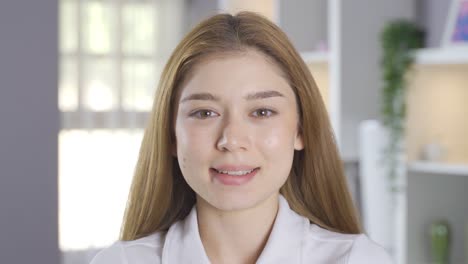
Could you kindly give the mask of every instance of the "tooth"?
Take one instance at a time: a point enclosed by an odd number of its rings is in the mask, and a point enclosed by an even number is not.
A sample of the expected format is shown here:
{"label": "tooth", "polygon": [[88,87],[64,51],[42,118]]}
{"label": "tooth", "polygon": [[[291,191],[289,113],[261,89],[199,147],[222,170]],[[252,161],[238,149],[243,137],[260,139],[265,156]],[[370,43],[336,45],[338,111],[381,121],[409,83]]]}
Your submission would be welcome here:
{"label": "tooth", "polygon": [[219,173],[231,175],[236,175],[238,176],[247,174],[252,172],[254,169],[247,171],[220,171],[218,170]]}

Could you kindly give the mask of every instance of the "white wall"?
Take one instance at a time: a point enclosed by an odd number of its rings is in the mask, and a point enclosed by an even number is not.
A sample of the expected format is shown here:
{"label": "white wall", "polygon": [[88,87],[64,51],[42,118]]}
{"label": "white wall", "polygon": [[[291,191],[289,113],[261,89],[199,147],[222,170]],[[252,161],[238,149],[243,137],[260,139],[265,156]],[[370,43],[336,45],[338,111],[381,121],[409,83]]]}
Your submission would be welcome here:
{"label": "white wall", "polygon": [[9,264],[20,263],[45,263],[50,264],[59,263],[57,197],[57,136],[59,124],[59,114],[57,108],[57,11],[58,5],[57,0],[43,0],[39,1],[0,1],[0,262]]}

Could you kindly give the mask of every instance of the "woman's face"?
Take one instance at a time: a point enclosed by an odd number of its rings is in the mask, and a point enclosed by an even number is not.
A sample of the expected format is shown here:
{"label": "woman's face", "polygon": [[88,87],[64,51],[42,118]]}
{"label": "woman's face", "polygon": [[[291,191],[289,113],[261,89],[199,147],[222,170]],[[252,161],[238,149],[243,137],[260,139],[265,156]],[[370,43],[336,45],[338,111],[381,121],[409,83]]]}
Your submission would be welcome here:
{"label": "woman's face", "polygon": [[189,186],[197,193],[197,199],[202,199],[215,208],[225,211],[252,208],[273,195],[277,194],[289,175],[292,165],[294,150],[303,150],[303,141],[298,129],[298,113],[295,95],[277,64],[259,52],[250,50],[243,53],[236,53],[220,56],[212,56],[200,62],[182,86],[179,94],[175,125],[176,143],[174,150],[182,173]]}

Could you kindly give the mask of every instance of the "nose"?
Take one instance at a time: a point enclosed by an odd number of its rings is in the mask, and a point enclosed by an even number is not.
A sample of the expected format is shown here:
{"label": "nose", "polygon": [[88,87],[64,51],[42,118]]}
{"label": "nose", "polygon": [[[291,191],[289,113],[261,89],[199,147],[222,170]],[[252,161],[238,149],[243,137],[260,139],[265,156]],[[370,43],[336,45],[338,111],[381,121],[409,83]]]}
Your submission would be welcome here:
{"label": "nose", "polygon": [[240,118],[234,118],[233,117],[225,119],[220,130],[220,136],[217,141],[217,149],[224,152],[229,151],[229,152],[244,151],[249,148],[250,137],[249,133],[250,133],[248,126],[247,121]]}

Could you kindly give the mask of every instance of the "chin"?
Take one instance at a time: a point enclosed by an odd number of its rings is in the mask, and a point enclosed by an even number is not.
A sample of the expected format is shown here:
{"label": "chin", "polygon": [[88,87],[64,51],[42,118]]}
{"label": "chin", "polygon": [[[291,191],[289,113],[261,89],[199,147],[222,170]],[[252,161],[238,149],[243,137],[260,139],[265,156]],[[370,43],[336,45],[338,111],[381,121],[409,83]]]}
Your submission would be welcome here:
{"label": "chin", "polygon": [[257,206],[263,202],[271,196],[271,194],[249,193],[229,193],[213,193],[209,200],[203,198],[206,203],[220,211],[234,211],[245,210],[253,208]]}

